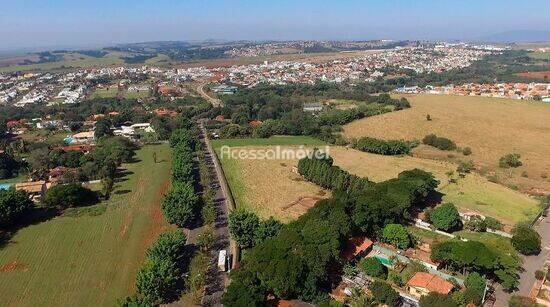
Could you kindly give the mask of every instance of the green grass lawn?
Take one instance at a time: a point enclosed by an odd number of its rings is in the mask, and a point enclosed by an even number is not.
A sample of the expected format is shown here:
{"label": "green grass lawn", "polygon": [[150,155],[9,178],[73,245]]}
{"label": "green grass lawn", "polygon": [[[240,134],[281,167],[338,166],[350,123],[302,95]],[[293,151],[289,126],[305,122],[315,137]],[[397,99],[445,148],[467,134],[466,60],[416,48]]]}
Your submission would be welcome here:
{"label": "green grass lawn", "polygon": [[[145,250],[156,238],[159,233],[170,227],[163,219],[159,203],[162,195],[169,187],[171,151],[168,145],[146,146],[137,152],[139,162],[123,165],[125,176],[115,184],[115,190],[110,200],[91,207],[76,209],[64,215],[20,229],[5,246],[0,246],[0,306],[114,306],[117,300],[134,292],[134,283],[137,272],[144,258]],[[154,164],[153,159],[153,152],[157,153],[158,159],[164,162]]]}
{"label": "green grass lawn", "polygon": [[147,91],[139,91],[141,92],[133,91],[126,91],[124,94],[124,98],[127,99],[131,99],[148,98],[149,96],[149,92]]}
{"label": "green grass lawn", "polygon": [[316,146],[325,145],[326,143],[318,139],[312,137],[306,136],[274,136],[269,138],[257,138],[235,139],[221,139],[212,141],[212,146],[217,149],[225,145],[230,147],[253,146],[272,146],[278,145],[282,146],[287,145],[305,145]]}
{"label": "green grass lawn", "polygon": [[107,88],[99,88],[95,90],[91,97],[92,99],[97,98],[113,98],[117,97],[118,93],[118,88],[115,84],[114,86],[110,86]]}

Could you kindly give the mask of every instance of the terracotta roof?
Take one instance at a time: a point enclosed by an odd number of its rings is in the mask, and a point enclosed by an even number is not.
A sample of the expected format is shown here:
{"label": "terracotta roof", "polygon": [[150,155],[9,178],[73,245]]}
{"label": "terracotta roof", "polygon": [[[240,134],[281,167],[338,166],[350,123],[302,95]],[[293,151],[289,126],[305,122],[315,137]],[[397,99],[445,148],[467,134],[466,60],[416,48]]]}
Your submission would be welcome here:
{"label": "terracotta roof", "polygon": [[352,259],[362,252],[367,250],[374,244],[371,240],[366,237],[356,237],[349,239],[347,243],[345,248],[342,253],[342,257],[347,260],[351,260]]}
{"label": "terracotta roof", "polygon": [[20,190],[24,191],[28,193],[38,193],[42,192],[43,189],[46,182],[44,181],[37,181],[33,182],[26,182],[16,183],[15,188],[17,189],[15,190]]}
{"label": "terracotta roof", "polygon": [[417,272],[407,283],[408,286],[424,288],[431,292],[436,292],[442,294],[448,294],[454,287],[454,285],[440,277],[429,273],[423,272]]}

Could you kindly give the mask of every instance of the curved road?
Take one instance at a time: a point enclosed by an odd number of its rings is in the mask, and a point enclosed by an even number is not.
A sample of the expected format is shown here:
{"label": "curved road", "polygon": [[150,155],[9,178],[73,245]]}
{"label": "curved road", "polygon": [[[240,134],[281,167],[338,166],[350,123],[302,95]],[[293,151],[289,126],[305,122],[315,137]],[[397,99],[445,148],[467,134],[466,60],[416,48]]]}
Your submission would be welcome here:
{"label": "curved road", "polygon": [[211,103],[214,107],[218,107],[222,106],[222,102],[220,99],[209,96],[204,90],[204,86],[208,85],[206,84],[208,83],[200,83],[197,87],[196,89],[197,91],[200,95],[202,97]]}

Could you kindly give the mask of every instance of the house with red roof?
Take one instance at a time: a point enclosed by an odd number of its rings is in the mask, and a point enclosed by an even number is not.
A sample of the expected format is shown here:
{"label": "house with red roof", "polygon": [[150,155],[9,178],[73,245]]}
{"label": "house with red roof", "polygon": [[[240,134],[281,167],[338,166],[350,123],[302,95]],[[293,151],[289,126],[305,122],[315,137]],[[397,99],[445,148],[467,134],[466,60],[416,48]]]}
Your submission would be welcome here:
{"label": "house with red roof", "polygon": [[409,293],[414,296],[419,298],[432,292],[441,293],[439,294],[447,295],[453,290],[454,286],[453,284],[440,277],[436,275],[424,272],[417,272],[407,283],[407,288]]}

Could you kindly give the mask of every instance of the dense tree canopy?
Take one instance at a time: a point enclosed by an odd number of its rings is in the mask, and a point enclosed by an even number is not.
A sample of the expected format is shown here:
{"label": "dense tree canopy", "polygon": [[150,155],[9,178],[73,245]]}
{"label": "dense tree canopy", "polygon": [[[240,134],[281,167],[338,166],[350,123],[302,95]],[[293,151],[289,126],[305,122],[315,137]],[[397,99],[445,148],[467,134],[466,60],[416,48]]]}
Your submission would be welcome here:
{"label": "dense tree canopy", "polygon": [[389,224],[384,226],[383,230],[382,237],[384,241],[393,245],[400,249],[406,249],[411,246],[411,241],[410,236],[406,228],[399,224]]}
{"label": "dense tree canopy", "polygon": [[20,218],[24,216],[33,206],[33,202],[31,201],[26,193],[21,191],[17,191],[14,189],[9,189],[7,190],[0,190],[0,227],[7,227],[13,225],[18,222]]}
{"label": "dense tree canopy", "polygon": [[256,236],[257,231],[260,226],[260,221],[258,217],[253,213],[242,209],[237,209],[229,214],[229,229],[231,236],[240,246],[245,248],[253,246],[255,242]]}
{"label": "dense tree canopy", "polygon": [[56,207],[62,209],[73,207],[85,206],[90,205],[96,203],[98,199],[96,193],[78,183],[69,183],[71,184],[60,185],[56,185],[47,190],[43,200],[44,204],[50,207]]}
{"label": "dense tree canopy", "polygon": [[457,209],[452,203],[447,203],[437,207],[432,211],[430,215],[430,219],[433,224],[437,229],[445,231],[450,231],[459,229],[462,225],[461,221],[460,216]]}
{"label": "dense tree canopy", "polygon": [[165,216],[168,221],[181,227],[187,227],[198,217],[199,211],[199,199],[193,187],[188,183],[175,182],[172,188],[162,200],[161,208]]}
{"label": "dense tree canopy", "polygon": [[432,292],[427,295],[421,297],[419,302],[419,306],[422,307],[458,307],[458,305],[454,302],[450,296],[442,294],[436,292]]}
{"label": "dense tree canopy", "polygon": [[538,254],[541,249],[541,237],[536,231],[529,227],[525,225],[519,225],[513,229],[513,236],[511,240],[512,244],[516,249],[516,250],[525,255],[529,255]]}

